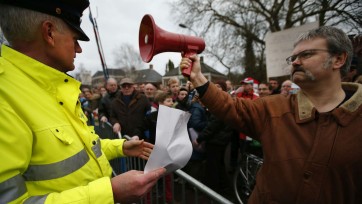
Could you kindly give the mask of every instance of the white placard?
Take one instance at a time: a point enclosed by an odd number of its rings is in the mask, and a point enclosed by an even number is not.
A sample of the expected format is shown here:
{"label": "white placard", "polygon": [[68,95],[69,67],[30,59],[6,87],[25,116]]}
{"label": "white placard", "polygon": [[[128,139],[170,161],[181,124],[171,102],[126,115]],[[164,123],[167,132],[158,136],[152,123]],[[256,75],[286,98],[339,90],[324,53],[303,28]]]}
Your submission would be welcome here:
{"label": "white placard", "polygon": [[285,59],[290,56],[293,49],[293,45],[294,43],[301,33],[303,33],[309,30],[317,28],[319,25],[317,21],[312,23],[308,23],[298,27],[292,28],[277,32],[272,33],[268,32],[265,39],[266,45],[266,54],[267,76],[268,78],[272,77],[276,77],[285,76],[290,74],[290,66],[287,64]]}

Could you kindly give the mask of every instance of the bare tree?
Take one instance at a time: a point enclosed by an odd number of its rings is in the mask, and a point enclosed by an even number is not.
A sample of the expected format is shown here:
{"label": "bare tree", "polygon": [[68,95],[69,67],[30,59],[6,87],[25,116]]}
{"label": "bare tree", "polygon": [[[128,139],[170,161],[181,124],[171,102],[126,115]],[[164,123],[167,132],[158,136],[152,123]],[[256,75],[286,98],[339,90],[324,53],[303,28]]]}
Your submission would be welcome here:
{"label": "bare tree", "polygon": [[142,60],[139,54],[132,45],[125,43],[123,44],[122,44],[117,48],[114,51],[115,60],[115,64],[118,66],[127,69],[124,71],[130,71],[134,69],[141,69],[143,68],[145,64]]}
{"label": "bare tree", "polygon": [[343,29],[348,33],[357,33],[361,32],[362,20],[362,4],[361,0],[319,0],[315,1],[309,0],[205,0],[201,1],[197,0],[177,0],[172,4],[174,13],[180,22],[197,31],[207,42],[206,53],[210,54],[229,70],[230,73],[231,68],[240,65],[245,68],[245,75],[251,76],[264,81],[266,77],[265,54],[265,37],[268,32],[274,32],[305,24],[309,22],[318,21],[320,25],[332,25]]}

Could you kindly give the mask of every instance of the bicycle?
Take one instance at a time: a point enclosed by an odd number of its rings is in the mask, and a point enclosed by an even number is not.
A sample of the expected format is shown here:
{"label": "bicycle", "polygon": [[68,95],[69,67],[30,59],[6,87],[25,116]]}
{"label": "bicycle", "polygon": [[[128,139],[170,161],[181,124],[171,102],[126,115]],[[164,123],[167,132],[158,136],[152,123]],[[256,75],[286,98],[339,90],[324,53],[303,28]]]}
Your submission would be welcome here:
{"label": "bicycle", "polygon": [[233,176],[233,187],[235,195],[240,204],[247,203],[247,201],[255,185],[256,181],[256,176],[257,172],[263,163],[263,159],[259,157],[249,153],[242,153],[241,158],[240,157],[238,166]]}

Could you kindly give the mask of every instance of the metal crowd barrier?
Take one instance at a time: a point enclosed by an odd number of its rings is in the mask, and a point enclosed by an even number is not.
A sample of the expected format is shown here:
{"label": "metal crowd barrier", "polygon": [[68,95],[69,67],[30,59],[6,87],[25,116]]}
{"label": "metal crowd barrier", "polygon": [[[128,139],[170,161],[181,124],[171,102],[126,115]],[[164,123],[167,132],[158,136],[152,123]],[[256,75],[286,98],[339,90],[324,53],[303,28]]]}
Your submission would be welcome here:
{"label": "metal crowd barrier", "polygon": [[[205,185],[199,181],[195,179],[180,169],[172,173],[168,176],[164,176],[155,186],[150,193],[147,194],[144,198],[139,200],[140,201],[136,203],[145,204],[166,204],[164,203],[171,204],[169,203],[178,204],[200,204],[212,203],[232,204],[232,202],[222,196]],[[147,162],[143,160],[138,158],[132,157],[127,158],[122,158],[115,162],[117,163],[111,163],[114,170],[114,175],[125,172],[129,170],[143,170],[146,163]],[[104,123],[95,128],[97,133],[99,134],[101,138],[107,138],[112,139],[119,137],[113,133],[112,125],[108,123]],[[122,138],[130,139],[127,135]],[[166,186],[172,189],[166,190]],[[166,194],[171,195],[167,198]]]}

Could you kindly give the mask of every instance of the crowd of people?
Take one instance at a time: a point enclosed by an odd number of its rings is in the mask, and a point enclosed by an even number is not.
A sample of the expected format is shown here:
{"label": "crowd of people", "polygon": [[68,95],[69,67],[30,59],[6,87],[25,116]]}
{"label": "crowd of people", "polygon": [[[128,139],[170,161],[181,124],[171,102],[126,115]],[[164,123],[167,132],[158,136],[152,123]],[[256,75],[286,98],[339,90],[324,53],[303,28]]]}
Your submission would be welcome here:
{"label": "crowd of people", "polygon": [[[228,180],[228,173],[232,173],[236,168],[239,154],[246,151],[262,158],[263,154],[261,143],[250,136],[235,128],[230,124],[225,122],[219,117],[209,112],[208,108],[201,102],[199,94],[190,81],[185,84],[181,84],[177,77],[169,79],[166,87],[160,89],[159,84],[151,83],[145,83],[144,86],[140,86],[128,78],[121,79],[118,87],[116,80],[112,78],[108,79],[105,87],[108,93],[100,97],[100,91],[103,86],[99,86],[95,91],[98,92],[94,98],[89,101],[89,104],[98,104],[98,115],[95,107],[92,111],[101,118],[101,122],[110,121],[113,125],[114,132],[120,131],[124,134],[133,135],[137,135],[141,138],[153,144],[155,143],[158,105],[164,105],[192,113],[188,124],[188,128],[190,139],[194,147],[191,159],[183,170],[195,178],[201,181],[214,190],[222,195],[227,195],[231,192]],[[229,80],[215,82],[215,85],[222,91],[227,93],[233,98],[240,98],[253,101],[262,98],[273,95],[281,95],[285,97],[296,94],[301,88],[290,79],[280,81],[271,77],[268,82],[259,82],[251,77],[247,77],[235,85]],[[226,153],[227,145],[230,145],[230,154],[225,157]],[[87,96],[89,89],[85,88],[83,95]],[[231,161],[224,161],[227,157]],[[102,112],[108,112],[107,116]],[[172,199],[169,193],[168,199]],[[84,107],[85,112],[88,110]],[[90,98],[86,97],[86,101]]]}
{"label": "crowd of people", "polygon": [[[168,82],[166,88],[160,88],[159,84],[153,83],[143,83],[145,86],[140,86],[129,78],[123,78],[119,83],[113,78],[109,78],[106,82],[104,86],[99,85],[91,91],[86,86],[82,90],[80,101],[88,105],[83,107],[85,113],[89,112],[89,121],[95,121],[94,116],[98,115],[99,125],[105,122],[110,122],[113,126],[114,133],[121,132],[122,135],[136,135],[140,138],[155,145],[158,106],[164,105],[191,113],[191,117],[188,123],[188,128],[190,139],[194,147],[192,156],[184,171],[209,186],[210,188],[223,195],[230,194],[231,192],[228,180],[228,173],[232,173],[235,169],[237,165],[237,160],[239,153],[247,150],[252,153],[260,157],[263,156],[261,144],[239,131],[232,128],[229,124],[224,122],[218,117],[210,113],[200,100],[199,95],[190,80],[185,84],[181,84],[177,77],[173,77]],[[281,94],[286,96],[295,93],[292,89],[292,82],[289,80],[283,81],[281,87],[276,79],[268,82],[260,82],[248,76],[235,86],[230,80],[218,81],[215,83],[219,89],[227,93],[234,98],[243,98],[249,100],[254,100],[271,95]],[[226,151],[228,145],[230,145],[230,155],[225,156],[227,152]],[[100,92],[104,87],[108,93],[104,94]],[[224,158],[230,158],[230,161],[225,161]],[[168,200],[172,199],[169,193]],[[213,172],[208,170],[213,168]],[[118,162],[113,165],[119,165]],[[91,111],[88,107],[92,107]],[[93,97],[86,97],[90,95]]]}
{"label": "crowd of people", "polygon": [[[147,83],[143,86],[138,86],[131,78],[124,78],[119,83],[113,78],[109,78],[104,86],[99,86],[95,90],[95,97],[91,98],[87,97],[90,88],[84,88],[81,95],[85,95],[87,104],[98,104],[98,114],[96,106],[92,106],[94,115],[98,115],[101,122],[105,122],[110,121],[113,125],[114,132],[120,131],[124,134],[131,135],[136,135],[145,140],[153,144],[155,143],[158,105],[164,105],[192,113],[188,124],[189,136],[194,148],[192,156],[189,162],[184,169],[188,174],[201,181],[220,194],[225,195],[231,192],[228,180],[228,173],[232,173],[237,166],[237,162],[240,152],[247,151],[262,158],[263,156],[262,146],[259,142],[226,123],[214,114],[210,113],[200,100],[199,95],[193,85],[190,81],[182,85],[178,79],[175,77],[169,80],[166,88],[160,88],[159,84],[151,83]],[[222,91],[227,93],[233,98],[241,98],[249,100],[255,100],[273,95],[282,95],[286,97],[297,93],[300,87],[288,79],[281,82],[275,79],[271,79],[267,82],[259,82],[251,77],[247,77],[234,87],[234,83],[229,80],[215,82],[215,85]],[[107,94],[101,95],[100,91],[103,87],[107,90]],[[226,149],[230,144],[230,154],[225,157]],[[168,201],[173,197],[168,194]],[[230,161],[225,161],[224,158],[230,158]],[[84,107],[84,111],[87,112],[87,107]],[[229,168],[229,172],[225,171]]]}
{"label": "crowd of people", "polygon": [[[101,139],[89,125],[95,121],[88,120],[85,114],[92,115],[94,107],[99,107],[98,101],[91,101],[99,93],[94,93],[89,90],[83,90],[83,97],[79,100],[80,82],[65,73],[74,69],[74,57],[83,51],[77,40],[90,40],[80,27],[82,13],[89,5],[89,0],[67,1],[20,0],[16,1],[0,0],[0,26],[8,43],[1,46],[0,67],[0,152],[2,156],[0,168],[0,203],[134,203],[147,193],[165,173],[165,168],[159,168],[146,174],[142,171],[133,170],[112,177],[112,169],[108,161],[116,158],[128,156],[148,159],[154,145],[134,137],[128,141],[121,139]],[[101,114],[101,120],[109,120],[109,110],[107,106]],[[111,92],[112,88],[107,86],[108,93],[106,97],[111,101],[115,101]],[[115,117],[115,122],[122,122],[122,118]],[[118,83],[114,81],[112,86],[118,87]]]}
{"label": "crowd of people", "polygon": [[[362,84],[341,82],[361,81],[357,67],[353,67],[353,51],[361,53],[360,38],[356,39],[359,47],[353,49],[354,44],[343,31],[333,27],[325,26],[304,33],[296,42],[291,56],[286,59],[291,68],[291,79],[280,83],[276,78],[260,83],[249,76],[241,81],[238,88],[233,88],[231,81],[209,82],[201,72],[200,61],[197,55],[181,59],[180,69],[184,69],[193,64],[190,80],[183,86],[177,78],[170,79],[166,87],[162,88],[151,82],[137,86],[131,78],[124,78],[119,82],[112,78],[107,79],[106,84],[95,89],[84,87],[80,90],[80,83],[65,73],[74,70],[74,57],[83,51],[77,40],[89,41],[88,37],[80,27],[82,13],[89,5],[89,0],[69,1],[18,0],[14,1],[0,0],[0,26],[9,44],[1,46],[0,69],[0,152],[3,158],[0,168],[0,203],[132,203],[145,196],[164,174],[166,170],[161,167],[146,174],[142,171],[133,170],[111,177],[112,169],[108,160],[128,156],[148,159],[156,139],[157,112],[160,104],[192,113],[187,127],[194,151],[184,170],[223,196],[227,177],[225,157],[226,148],[230,143],[230,170],[235,166],[239,151],[252,151],[257,155],[264,158],[264,163],[258,174],[255,188],[250,198],[250,203],[362,203],[362,157],[361,126],[362,120]],[[92,127],[107,122],[111,123],[113,132],[134,137],[128,141],[117,138],[100,138]],[[166,200],[171,203],[170,178],[166,176]]]}

